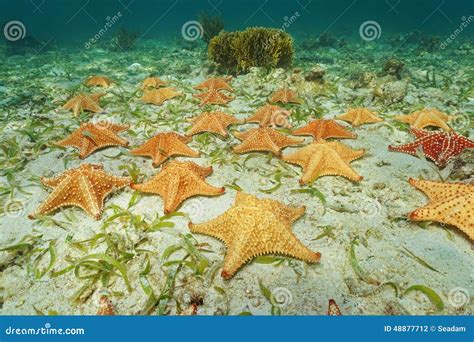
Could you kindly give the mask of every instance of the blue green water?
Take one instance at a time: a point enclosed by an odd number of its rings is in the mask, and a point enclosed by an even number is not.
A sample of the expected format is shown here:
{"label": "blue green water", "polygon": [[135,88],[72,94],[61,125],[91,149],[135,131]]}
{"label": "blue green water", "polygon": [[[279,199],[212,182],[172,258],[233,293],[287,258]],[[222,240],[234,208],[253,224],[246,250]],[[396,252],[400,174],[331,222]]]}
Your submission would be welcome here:
{"label": "blue green water", "polygon": [[[237,30],[250,26],[283,27],[292,34],[297,35],[303,33],[318,35],[323,32],[329,32],[345,39],[358,39],[360,25],[367,21],[374,21],[379,24],[382,37],[386,38],[393,34],[417,30],[427,34],[434,34],[446,38],[460,26],[465,19],[474,14],[474,2],[470,0],[455,0],[451,1],[439,0],[335,0],[331,1],[313,0],[245,0],[239,1],[217,0],[99,0],[1,0],[0,24],[4,25],[13,20],[23,23],[27,34],[43,42],[52,41],[59,45],[80,46],[104,27],[107,21],[120,13],[120,17],[107,32],[106,36],[112,36],[114,31],[121,27],[138,32],[141,38],[147,39],[158,38],[180,38],[182,28],[185,23],[197,19],[200,12],[223,16],[226,30]],[[462,33],[463,39],[472,39],[474,35],[474,25],[466,25]]]}

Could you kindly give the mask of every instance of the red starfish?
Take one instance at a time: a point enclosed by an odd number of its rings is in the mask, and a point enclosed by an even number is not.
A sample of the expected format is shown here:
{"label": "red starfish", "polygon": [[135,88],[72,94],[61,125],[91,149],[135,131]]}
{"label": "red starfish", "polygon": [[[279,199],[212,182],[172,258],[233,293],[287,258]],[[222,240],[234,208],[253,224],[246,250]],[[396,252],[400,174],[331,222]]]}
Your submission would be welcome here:
{"label": "red starfish", "polygon": [[423,154],[430,159],[434,161],[437,166],[444,167],[450,160],[459,155],[466,149],[474,148],[474,141],[467,138],[454,132],[431,132],[415,128],[411,128],[411,132],[415,135],[416,139],[414,142],[398,146],[388,146],[389,151],[402,152],[412,155],[416,155],[418,147],[421,147]]}

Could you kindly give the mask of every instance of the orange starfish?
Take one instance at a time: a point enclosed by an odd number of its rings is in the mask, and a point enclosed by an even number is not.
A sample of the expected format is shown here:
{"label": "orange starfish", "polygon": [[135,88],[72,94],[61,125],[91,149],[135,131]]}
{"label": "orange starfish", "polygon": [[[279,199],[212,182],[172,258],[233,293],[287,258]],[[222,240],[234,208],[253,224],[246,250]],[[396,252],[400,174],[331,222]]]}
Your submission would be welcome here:
{"label": "orange starfish", "polygon": [[333,299],[329,299],[328,310],[327,315],[334,316],[338,316],[342,315],[340,310],[335,300]]}
{"label": "orange starfish", "polygon": [[227,247],[227,251],[225,257],[221,274],[223,278],[230,279],[246,263],[256,256],[270,254],[282,254],[313,263],[320,261],[321,254],[310,250],[299,241],[292,231],[292,224],[305,213],[305,207],[289,207],[278,201],[267,199],[260,199],[252,195],[238,192],[233,206],[220,216],[206,223],[198,224],[189,223],[190,232],[208,235],[223,241]]}
{"label": "orange starfish", "polygon": [[228,96],[223,93],[222,93],[217,90],[208,90],[210,91],[200,93],[198,94],[193,94],[193,97],[198,97],[201,101],[201,105],[212,104],[225,105],[229,102],[235,99],[235,97]]}
{"label": "orange starfish", "polygon": [[186,135],[189,136],[204,132],[211,132],[227,137],[228,135],[226,128],[232,124],[239,123],[241,121],[232,116],[219,111],[213,112],[204,112],[198,116],[189,120],[193,125]]}
{"label": "orange starfish", "polygon": [[399,115],[394,117],[394,119],[402,122],[410,124],[410,126],[415,128],[422,129],[429,126],[438,127],[448,132],[453,130],[446,124],[448,120],[452,119],[452,117],[438,110],[433,108],[434,109],[424,109],[416,111],[408,115]]}
{"label": "orange starfish", "polygon": [[259,123],[261,127],[269,126],[274,127],[278,126],[287,128],[292,127],[288,121],[288,117],[291,115],[291,111],[287,110],[276,105],[266,104],[258,109],[255,114],[250,117],[246,119],[246,122],[255,123]]}
{"label": "orange starfish", "polygon": [[302,100],[298,98],[296,92],[286,88],[282,89],[278,90],[273,93],[270,99],[270,102],[277,103],[275,102],[280,102],[285,104],[290,103],[302,104]]}
{"label": "orange starfish", "polygon": [[189,137],[185,137],[173,132],[168,132],[166,133],[160,133],[155,136],[137,148],[130,151],[134,155],[151,157],[153,160],[153,166],[157,167],[171,157],[177,155],[182,156],[197,157],[201,154],[189,148],[186,144],[193,139]]}
{"label": "orange starfish", "polygon": [[80,127],[73,132],[65,139],[55,142],[56,145],[64,147],[71,146],[77,147],[79,150],[79,155],[80,159],[84,159],[95,151],[110,146],[128,146],[128,142],[115,134],[127,130],[130,125],[122,125],[105,122],[98,123],[82,123]]}
{"label": "orange starfish", "polygon": [[164,166],[160,172],[159,172],[148,181],[141,184],[132,184],[131,188],[144,192],[157,194],[164,198],[164,210],[165,214],[175,211],[180,206],[182,202],[189,198],[197,195],[214,196],[222,194],[225,190],[223,187],[219,188],[207,184],[204,179],[212,173],[212,167],[202,167],[192,162],[182,162],[172,161]]}
{"label": "orange starfish", "polygon": [[99,300],[99,308],[97,312],[98,317],[99,316],[111,316],[115,315],[115,310],[113,305],[109,299],[106,295],[102,295]]}
{"label": "orange starfish", "polygon": [[207,89],[208,90],[226,90],[232,92],[234,91],[232,87],[226,82],[228,82],[232,79],[232,75],[227,77],[220,77],[210,78],[199,84],[195,86],[194,85],[194,89],[201,90]]}
{"label": "orange starfish", "polygon": [[456,226],[468,236],[470,240],[474,241],[474,184],[440,182],[424,180],[417,180],[410,178],[408,183],[425,193],[429,200],[428,204],[410,213],[409,218],[415,221],[434,221]]}
{"label": "orange starfish", "polygon": [[157,77],[147,77],[142,83],[142,84],[141,88],[145,90],[145,89],[154,88],[159,88],[163,86],[166,86],[167,83],[159,78]]}
{"label": "orange starfish", "polygon": [[356,139],[357,135],[347,130],[342,126],[340,125],[334,120],[317,119],[312,121],[307,125],[292,131],[292,134],[297,135],[309,135],[313,136],[314,140],[319,141],[324,140],[330,138],[343,138]]}
{"label": "orange starfish", "polygon": [[78,116],[81,111],[88,111],[96,113],[104,110],[98,105],[98,102],[102,96],[107,95],[104,93],[95,93],[93,94],[80,94],[74,97],[67,102],[63,107],[63,108],[68,110],[72,110],[74,116]]}
{"label": "orange starfish", "polygon": [[113,83],[114,83],[112,80],[104,76],[92,76],[86,80],[85,85],[88,86],[97,86],[107,88]]}
{"label": "orange starfish", "polygon": [[347,110],[347,113],[336,117],[336,119],[345,121],[350,122],[354,126],[359,126],[365,124],[382,122],[383,120],[382,118],[378,117],[376,113],[369,110],[365,108],[355,108]]}
{"label": "orange starfish", "polygon": [[60,207],[69,206],[78,206],[95,219],[99,219],[104,207],[104,199],[113,191],[128,186],[131,182],[130,177],[116,177],[105,172],[102,165],[85,163],[79,166],[79,167],[67,170],[57,177],[49,178],[41,178],[42,183],[47,186],[53,188],[53,190],[45,201],[39,207],[36,211],[28,216],[31,219],[35,218],[40,215],[47,214],[55,210]]}
{"label": "orange starfish", "polygon": [[142,97],[142,101],[148,104],[152,104],[159,105],[163,104],[164,102],[168,100],[182,95],[182,93],[171,87],[154,89],[146,91]]}
{"label": "orange starfish", "polygon": [[287,162],[301,166],[304,172],[299,184],[308,184],[320,177],[330,175],[342,176],[354,181],[360,181],[364,178],[357,174],[349,165],[350,162],[359,158],[366,152],[363,150],[354,150],[338,142],[314,142],[298,150],[292,154],[284,155],[281,159]]}
{"label": "orange starfish", "polygon": [[268,127],[259,127],[243,132],[235,132],[234,135],[243,142],[233,147],[233,151],[237,153],[247,153],[253,151],[267,151],[277,155],[281,155],[281,149],[290,146],[298,145],[304,142],[304,139],[301,139],[288,137]]}

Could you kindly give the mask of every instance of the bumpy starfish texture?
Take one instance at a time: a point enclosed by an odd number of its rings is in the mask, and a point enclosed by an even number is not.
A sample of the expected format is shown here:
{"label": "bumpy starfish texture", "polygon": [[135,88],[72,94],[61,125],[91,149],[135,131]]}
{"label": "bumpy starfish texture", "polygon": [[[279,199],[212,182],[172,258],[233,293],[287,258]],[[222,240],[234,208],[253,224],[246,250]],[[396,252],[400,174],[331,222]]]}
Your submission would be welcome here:
{"label": "bumpy starfish texture", "polygon": [[334,316],[338,316],[342,315],[342,314],[337,304],[334,299],[329,299],[328,308],[328,310],[327,315]]}
{"label": "bumpy starfish texture", "polygon": [[141,88],[144,89],[159,88],[163,86],[166,86],[167,83],[159,78],[157,77],[147,77],[142,83]]}
{"label": "bumpy starfish texture", "polygon": [[196,117],[191,119],[190,121],[193,125],[186,135],[189,136],[204,132],[212,132],[226,137],[228,136],[227,127],[232,124],[240,123],[240,120],[232,116],[219,111],[213,112],[205,112]]}
{"label": "bumpy starfish texture", "polygon": [[84,123],[67,137],[65,139],[55,142],[56,145],[64,147],[71,146],[75,147],[79,149],[79,156],[82,160],[99,149],[111,146],[127,146],[128,142],[117,135],[117,133],[127,130],[130,125],[123,125],[106,122],[101,122],[97,123]]}
{"label": "bumpy starfish texture", "polygon": [[262,127],[271,126],[269,127],[274,127],[278,126],[287,128],[291,127],[290,123],[288,122],[288,118],[291,114],[291,112],[287,110],[276,105],[266,104],[258,109],[255,114],[250,117],[246,119],[246,122],[253,123],[258,123]]}
{"label": "bumpy starfish texture", "polygon": [[164,102],[168,100],[182,95],[182,93],[171,87],[166,87],[168,88],[162,88],[149,90],[145,92],[141,99],[142,99],[142,101],[148,104],[160,105],[164,103]]}
{"label": "bumpy starfish texture", "polygon": [[319,141],[324,140],[330,138],[343,138],[356,139],[357,135],[345,129],[345,127],[340,125],[334,120],[317,119],[312,121],[307,125],[292,131],[292,135],[309,135],[313,136],[314,140]]}
{"label": "bumpy starfish texture", "polygon": [[99,300],[99,307],[97,313],[98,316],[111,316],[115,315],[115,310],[113,305],[108,297],[104,295],[102,295]]}
{"label": "bumpy starfish texture", "polygon": [[193,94],[193,97],[198,97],[201,101],[201,105],[212,104],[222,105],[226,105],[229,102],[235,99],[235,97],[228,96],[223,93],[213,89],[206,92],[204,92],[197,94]]}
{"label": "bumpy starfish texture", "polygon": [[421,180],[417,180],[410,178],[409,183],[413,186],[422,191],[429,198],[429,203],[423,207],[417,209],[409,214],[410,219],[416,221],[434,221],[455,226],[465,233],[471,241],[474,241],[474,184],[455,183],[451,183]]}
{"label": "bumpy starfish texture", "polygon": [[98,102],[102,96],[107,95],[104,93],[95,93],[93,94],[80,94],[70,99],[63,107],[65,109],[72,110],[74,116],[78,116],[81,111],[88,111],[96,113],[103,110],[98,104]]}
{"label": "bumpy starfish texture", "polygon": [[417,138],[414,142],[398,146],[388,146],[389,151],[402,152],[412,155],[416,155],[419,148],[425,156],[434,161],[437,166],[442,167],[446,166],[449,161],[458,156],[466,149],[474,148],[474,141],[467,138],[454,132],[450,133],[444,132],[433,132],[421,130],[422,129],[412,128],[411,131]]}
{"label": "bumpy starfish texture", "polygon": [[296,92],[286,88],[275,91],[270,98],[270,102],[277,103],[275,102],[280,102],[284,104],[290,103],[301,104],[302,100],[298,98]]}
{"label": "bumpy starfish texture", "polygon": [[364,178],[359,175],[350,167],[349,163],[359,158],[364,154],[365,150],[354,150],[338,142],[315,142],[302,148],[291,154],[282,156],[282,160],[302,167],[304,172],[300,182],[302,184],[307,184],[312,182],[322,176],[332,175],[345,177],[353,181],[360,181]]}
{"label": "bumpy starfish texture", "polygon": [[223,278],[228,279],[234,276],[241,267],[256,256],[270,254],[282,254],[313,263],[320,261],[321,254],[312,251],[303,245],[292,232],[292,224],[304,214],[305,208],[287,206],[280,202],[268,199],[260,199],[252,195],[238,192],[233,206],[220,216],[206,223],[198,224],[189,223],[190,232],[212,236],[224,242],[227,249],[221,274]]}
{"label": "bumpy starfish texture", "polygon": [[201,90],[226,90],[232,92],[233,92],[233,88],[226,82],[228,82],[232,79],[232,75],[228,77],[222,77],[210,78],[199,84],[195,86],[194,85],[194,89]]}
{"label": "bumpy starfish texture", "polygon": [[140,184],[132,184],[132,188],[144,192],[158,194],[164,199],[164,212],[169,213],[174,211],[180,206],[182,202],[189,198],[197,195],[212,196],[216,196],[221,194],[226,190],[222,187],[220,188],[209,185],[205,182],[204,178],[208,176],[212,173],[212,167],[202,167],[192,162],[182,162],[172,161],[164,166],[160,172],[159,172],[147,182]]}
{"label": "bumpy starfish texture", "polygon": [[131,177],[116,177],[105,172],[102,165],[85,163],[79,166],[79,167],[67,170],[60,175],[52,178],[40,178],[43,184],[53,189],[49,196],[39,207],[35,212],[29,215],[30,220],[40,215],[47,214],[61,207],[70,206],[76,206],[82,209],[88,214],[98,220],[103,210],[104,200],[112,191],[128,186],[131,182]]}
{"label": "bumpy starfish texture", "polygon": [[241,143],[233,147],[233,151],[237,153],[247,153],[253,151],[267,151],[279,156],[283,148],[290,146],[298,145],[304,142],[304,139],[292,138],[284,135],[268,127],[259,127],[243,132],[234,132],[235,137],[242,141]]}
{"label": "bumpy starfish texture", "polygon": [[155,136],[137,148],[129,152],[135,155],[151,157],[153,161],[153,166],[157,167],[169,158],[173,156],[179,156],[198,157],[200,154],[185,145],[193,139],[189,137],[185,137],[173,132],[169,132],[165,133],[160,133]]}
{"label": "bumpy starfish texture", "polygon": [[113,83],[114,83],[112,80],[104,76],[91,76],[91,77],[87,79],[85,83],[87,87],[88,86],[97,86],[107,88]]}
{"label": "bumpy starfish texture", "polygon": [[345,121],[350,123],[356,127],[365,124],[376,123],[384,121],[382,118],[378,117],[376,113],[369,110],[365,108],[354,108],[349,110],[344,114],[336,117],[336,119]]}
{"label": "bumpy starfish texture", "polygon": [[410,124],[410,126],[420,129],[430,126],[434,127],[438,127],[445,131],[452,131],[452,129],[447,125],[447,121],[451,119],[452,117],[436,109],[432,108],[433,109],[424,109],[416,111],[408,115],[399,115],[394,117],[394,119],[402,122]]}

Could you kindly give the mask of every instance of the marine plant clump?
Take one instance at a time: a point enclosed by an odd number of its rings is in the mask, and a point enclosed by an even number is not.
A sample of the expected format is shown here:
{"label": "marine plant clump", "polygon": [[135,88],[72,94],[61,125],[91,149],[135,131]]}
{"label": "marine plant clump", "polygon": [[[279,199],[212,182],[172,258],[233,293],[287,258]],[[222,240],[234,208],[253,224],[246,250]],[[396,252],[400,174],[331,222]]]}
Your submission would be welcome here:
{"label": "marine plant clump", "polygon": [[243,72],[247,72],[253,67],[275,68],[280,67],[284,68],[291,66],[294,52],[293,47],[293,39],[289,34],[279,29],[256,27],[249,28],[244,31],[227,32],[223,31],[218,35],[210,40],[208,48],[208,57],[219,68],[231,73]]}
{"label": "marine plant clump", "polygon": [[224,22],[221,16],[212,16],[206,13],[201,13],[198,17],[198,21],[202,26],[203,30],[203,34],[202,39],[206,44],[209,44],[210,40],[224,30]]}
{"label": "marine plant clump", "polygon": [[138,33],[130,31],[131,30],[126,29],[122,26],[117,32],[115,37],[111,40],[110,49],[113,51],[128,51],[132,49],[138,37]]}

